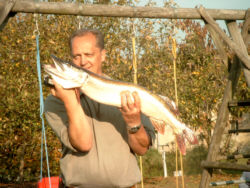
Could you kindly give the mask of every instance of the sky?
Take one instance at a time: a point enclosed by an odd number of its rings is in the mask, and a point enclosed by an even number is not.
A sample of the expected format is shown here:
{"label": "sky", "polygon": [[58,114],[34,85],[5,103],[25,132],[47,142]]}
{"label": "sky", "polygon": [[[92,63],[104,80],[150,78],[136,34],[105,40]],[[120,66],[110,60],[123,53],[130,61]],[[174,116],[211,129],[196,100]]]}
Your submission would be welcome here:
{"label": "sky", "polygon": [[[174,0],[180,7],[181,8],[196,8],[194,7],[198,5],[202,5],[206,8],[213,9],[238,9],[245,10],[249,8],[250,8],[250,0]],[[226,30],[227,30],[226,25],[224,21],[217,21],[222,28]],[[162,2],[162,0],[157,0],[157,2]]]}
{"label": "sky", "polygon": [[[248,10],[246,9],[250,8],[250,0],[172,0],[176,3],[177,3],[180,8],[194,8],[197,6],[201,5],[206,8],[211,9],[235,9]],[[219,24],[222,29],[223,29],[228,33],[227,27],[224,21],[222,20],[217,20],[216,22]],[[168,0],[154,0],[154,2],[157,2],[157,6],[163,7],[163,2],[170,1]],[[203,24],[203,21],[201,21],[201,24]],[[243,22],[241,21],[236,21],[239,22]]]}
{"label": "sky", "polygon": [[[246,9],[250,8],[250,0],[174,0],[180,7],[181,8],[196,8],[194,7],[198,5],[202,5],[206,8],[221,9],[242,9],[246,10]],[[157,2],[162,2],[162,0],[157,0]]]}

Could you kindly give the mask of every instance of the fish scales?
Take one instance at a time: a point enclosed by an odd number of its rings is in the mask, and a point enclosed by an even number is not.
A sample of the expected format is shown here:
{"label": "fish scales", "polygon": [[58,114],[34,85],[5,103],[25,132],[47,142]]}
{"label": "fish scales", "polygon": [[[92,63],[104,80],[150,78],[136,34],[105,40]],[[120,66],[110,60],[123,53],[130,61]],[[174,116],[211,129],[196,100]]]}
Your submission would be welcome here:
{"label": "fish scales", "polygon": [[97,102],[118,107],[121,107],[121,100],[120,93],[123,91],[137,92],[140,98],[141,104],[141,111],[151,119],[152,123],[156,129],[160,129],[156,125],[158,120],[160,125],[170,125],[176,135],[179,147],[181,152],[185,155],[185,142],[184,137],[192,144],[197,144],[197,139],[192,130],[187,127],[186,125],[179,121],[175,115],[171,110],[166,102],[161,98],[142,87],[134,84],[110,79],[102,76],[100,76],[85,69],[77,66],[70,62],[64,61],[52,55],[52,58],[54,62],[54,66],[52,65],[44,65],[45,71],[60,85],[65,88],[72,88],[79,87],[81,91],[89,97]]}

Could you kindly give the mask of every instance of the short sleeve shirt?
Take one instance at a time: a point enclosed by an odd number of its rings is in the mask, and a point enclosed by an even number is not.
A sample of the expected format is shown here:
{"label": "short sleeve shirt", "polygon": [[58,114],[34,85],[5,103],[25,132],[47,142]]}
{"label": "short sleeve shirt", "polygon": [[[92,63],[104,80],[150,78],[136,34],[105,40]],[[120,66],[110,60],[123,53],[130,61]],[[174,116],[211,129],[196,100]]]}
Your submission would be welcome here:
{"label": "short sleeve shirt", "polygon": [[[46,119],[62,143],[62,156],[60,163],[61,175],[66,186],[83,187],[103,187],[128,187],[140,182],[140,173],[135,155],[130,148],[128,144],[128,135],[125,122],[120,111],[115,107],[95,102],[83,94],[81,96],[81,104],[86,115],[87,115],[87,119],[93,130],[93,146],[89,152],[78,152],[70,143],[68,135],[68,119],[63,102],[52,95],[48,96],[45,102],[45,111]],[[152,140],[155,138],[154,129],[150,121],[146,116],[142,115],[142,123],[146,131]]]}

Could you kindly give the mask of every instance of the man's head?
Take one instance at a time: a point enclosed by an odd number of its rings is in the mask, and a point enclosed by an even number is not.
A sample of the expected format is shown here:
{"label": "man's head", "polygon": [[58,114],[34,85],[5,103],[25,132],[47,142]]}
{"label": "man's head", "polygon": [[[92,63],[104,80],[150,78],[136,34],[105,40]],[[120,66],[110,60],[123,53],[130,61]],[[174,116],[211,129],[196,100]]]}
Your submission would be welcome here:
{"label": "man's head", "polygon": [[70,47],[72,58],[73,63],[84,68],[101,75],[102,73],[102,63],[105,59],[105,56],[106,52],[104,48],[104,40],[103,36],[101,32],[97,30],[93,30],[83,29],[75,32],[74,32],[70,38]]}

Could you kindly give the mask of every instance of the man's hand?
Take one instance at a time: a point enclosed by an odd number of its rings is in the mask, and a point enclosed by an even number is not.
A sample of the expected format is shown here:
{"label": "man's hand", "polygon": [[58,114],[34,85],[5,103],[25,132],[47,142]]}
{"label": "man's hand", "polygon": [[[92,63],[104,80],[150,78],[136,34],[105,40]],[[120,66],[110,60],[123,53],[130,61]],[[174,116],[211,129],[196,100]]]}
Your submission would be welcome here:
{"label": "man's hand", "polygon": [[76,98],[79,103],[80,99],[80,96],[79,89],[75,88],[69,89],[65,89],[60,85],[53,80],[54,87],[50,89],[52,95],[60,99],[61,100],[65,103],[66,103],[75,98]]}
{"label": "man's hand", "polygon": [[[121,93],[121,108],[120,110],[127,125],[128,126],[133,127],[137,126],[141,124],[141,104],[139,96],[137,92],[133,92],[132,94],[128,91],[124,91],[122,92]],[[143,124],[138,131],[134,134],[128,134],[128,142],[130,147],[133,151],[134,152],[139,155],[144,155],[148,149],[150,144],[149,136],[147,134],[146,129],[145,131]]]}
{"label": "man's hand", "polygon": [[136,126],[141,124],[141,108],[140,99],[137,92],[133,92],[131,96],[131,93],[128,91],[125,91],[121,92],[121,111],[124,119],[128,126],[132,126],[130,127]]}
{"label": "man's hand", "polygon": [[92,147],[93,137],[92,129],[88,122],[86,118],[86,115],[83,110],[80,102],[80,98],[79,89],[77,88],[69,89],[65,89],[63,88],[58,84],[54,81],[54,84],[55,88],[51,88],[51,94],[63,101],[67,114],[69,122],[68,132],[69,140],[73,147],[77,150],[83,152],[89,151]]}

